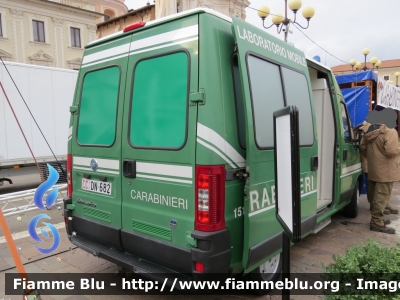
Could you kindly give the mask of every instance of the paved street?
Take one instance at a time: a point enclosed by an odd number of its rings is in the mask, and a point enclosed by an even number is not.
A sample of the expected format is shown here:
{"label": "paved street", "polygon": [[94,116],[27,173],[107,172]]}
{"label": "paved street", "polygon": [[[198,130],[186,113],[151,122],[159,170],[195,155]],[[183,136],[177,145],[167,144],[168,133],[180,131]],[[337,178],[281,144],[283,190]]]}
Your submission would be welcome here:
{"label": "paved street", "polygon": [[[292,256],[291,271],[299,273],[322,273],[321,263],[328,264],[333,262],[332,254],[344,254],[346,248],[353,244],[359,244],[366,243],[367,239],[372,239],[388,246],[395,246],[400,240],[400,220],[397,215],[386,216],[393,222],[390,226],[397,228],[397,235],[388,235],[369,231],[369,207],[365,195],[361,195],[359,215],[356,219],[348,219],[338,214],[332,217],[332,223],[316,234],[309,236],[299,244],[292,247]],[[119,269],[116,265],[91,255],[82,250],[78,249],[70,243],[63,228],[63,220],[60,212],[55,206],[48,212],[51,216],[51,223],[60,225],[61,243],[56,252],[49,255],[42,255],[33,247],[34,243],[26,231],[29,220],[38,213],[38,210],[19,215],[10,216],[6,218],[10,228],[14,234],[15,242],[27,272],[72,273],[97,273],[102,272],[107,273],[114,272]],[[0,236],[0,294],[0,300],[4,294],[4,272],[16,272],[11,254],[4,239]],[[280,299],[280,296],[213,296],[213,299],[269,299],[273,300]],[[83,299],[94,299],[98,300],[109,299],[109,296],[45,296],[44,299]],[[400,207],[400,183],[395,183],[391,201],[391,206]],[[179,299],[210,299],[210,296],[173,296]],[[144,296],[112,296],[115,300],[126,299],[140,299]],[[148,296],[148,299],[168,299],[168,296]],[[292,296],[293,299],[312,299],[308,296]],[[20,299],[20,296],[10,296],[5,299]]]}

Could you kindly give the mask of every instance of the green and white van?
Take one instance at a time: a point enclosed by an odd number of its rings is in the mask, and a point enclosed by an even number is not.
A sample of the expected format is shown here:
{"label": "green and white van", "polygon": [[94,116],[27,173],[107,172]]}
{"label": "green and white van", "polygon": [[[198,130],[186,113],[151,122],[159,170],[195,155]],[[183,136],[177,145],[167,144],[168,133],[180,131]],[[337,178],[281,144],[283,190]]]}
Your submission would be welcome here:
{"label": "green and white van", "polygon": [[353,145],[353,134],[346,106],[333,74],[327,67],[307,58],[298,49],[235,17],[231,19],[208,9],[196,9],[146,23],[140,22],[128,26],[122,31],[96,41],[86,47],[71,109],[68,149],[68,196],[64,201],[64,216],[70,241],[78,247],[130,270],[153,273],[185,273],[195,277],[200,273],[226,273],[230,275],[252,272],[254,276],[267,280],[274,278],[280,272],[283,231],[275,216],[273,112],[292,104],[299,108],[302,237],[318,231],[328,224],[332,215],[342,209],[349,218],[357,215],[358,193],[361,169],[358,151]]}

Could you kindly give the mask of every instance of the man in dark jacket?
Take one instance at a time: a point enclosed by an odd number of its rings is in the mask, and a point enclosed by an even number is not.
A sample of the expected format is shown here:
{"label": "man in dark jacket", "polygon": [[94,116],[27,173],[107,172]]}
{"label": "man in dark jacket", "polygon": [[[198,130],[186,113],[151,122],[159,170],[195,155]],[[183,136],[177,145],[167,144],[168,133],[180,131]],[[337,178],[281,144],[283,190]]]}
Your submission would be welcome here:
{"label": "man in dark jacket", "polygon": [[384,225],[383,213],[391,194],[393,186],[393,182],[400,180],[400,167],[398,161],[398,156],[400,153],[400,149],[398,145],[398,138],[396,129],[386,127],[384,124],[374,124],[368,127],[368,131],[364,134],[360,144],[361,154],[367,158],[368,168],[368,195],[371,195],[371,215],[370,230],[392,234],[396,233],[394,229]]}

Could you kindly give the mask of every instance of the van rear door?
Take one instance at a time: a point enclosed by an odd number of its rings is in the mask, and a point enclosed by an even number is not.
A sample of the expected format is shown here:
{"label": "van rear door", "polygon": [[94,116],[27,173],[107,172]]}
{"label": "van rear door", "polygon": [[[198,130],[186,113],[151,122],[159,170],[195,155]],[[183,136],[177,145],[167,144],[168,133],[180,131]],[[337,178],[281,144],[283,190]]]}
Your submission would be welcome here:
{"label": "van rear door", "polygon": [[120,164],[121,142],[121,126],[128,55],[130,43],[130,37],[125,37],[105,43],[90,46],[86,49],[79,75],[77,87],[75,104],[79,112],[77,116],[73,115],[73,125],[70,131],[75,133],[71,142],[72,148],[72,168],[74,215],[72,223],[77,235],[122,250],[120,239],[119,230],[121,226],[121,173]]}
{"label": "van rear door", "polygon": [[192,272],[190,247],[187,242],[194,227],[194,189],[196,128],[197,118],[197,105],[190,105],[189,100],[190,92],[198,92],[198,15],[192,15],[133,33],[131,46],[125,95],[127,100],[124,107],[122,139],[122,224],[121,237],[125,251],[178,271]]}
{"label": "van rear door", "polygon": [[317,182],[316,178],[317,150],[317,144],[311,99],[311,91],[305,57],[303,53],[289,45],[244,22],[237,18],[233,17],[233,32],[237,46],[239,71],[241,77],[246,125],[246,168],[249,175],[245,186],[244,214],[244,234],[243,267],[247,272],[267,259],[277,255],[281,251],[282,239],[282,229],[275,216],[275,193],[273,119],[273,112],[278,110],[288,105],[295,105],[299,108],[300,126],[300,159],[302,196],[302,228],[304,234],[308,232],[315,226],[316,218]]}

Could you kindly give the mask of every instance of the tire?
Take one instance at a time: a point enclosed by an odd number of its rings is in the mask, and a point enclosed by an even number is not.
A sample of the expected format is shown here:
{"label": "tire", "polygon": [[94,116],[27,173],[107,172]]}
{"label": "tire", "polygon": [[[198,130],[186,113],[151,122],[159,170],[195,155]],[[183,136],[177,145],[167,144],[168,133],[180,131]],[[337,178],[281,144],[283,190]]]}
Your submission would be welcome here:
{"label": "tire", "polygon": [[[280,253],[264,263],[252,271],[249,275],[249,280],[258,281],[274,281],[274,282],[279,279],[282,268],[282,253]],[[263,290],[259,289],[261,290],[254,290],[254,293],[259,295],[263,295],[267,294],[270,290]]]}
{"label": "tire", "polygon": [[351,200],[349,204],[343,208],[343,214],[345,217],[352,218],[356,218],[358,215],[358,191],[357,187],[355,187]]}

